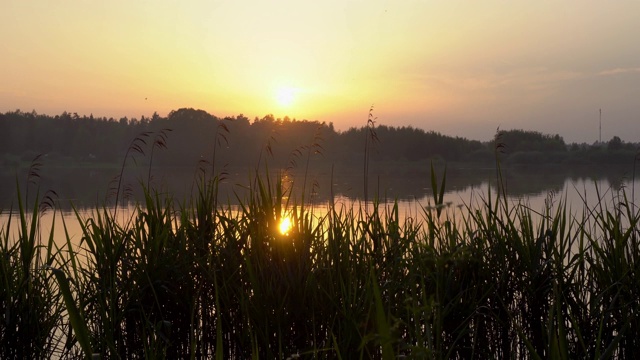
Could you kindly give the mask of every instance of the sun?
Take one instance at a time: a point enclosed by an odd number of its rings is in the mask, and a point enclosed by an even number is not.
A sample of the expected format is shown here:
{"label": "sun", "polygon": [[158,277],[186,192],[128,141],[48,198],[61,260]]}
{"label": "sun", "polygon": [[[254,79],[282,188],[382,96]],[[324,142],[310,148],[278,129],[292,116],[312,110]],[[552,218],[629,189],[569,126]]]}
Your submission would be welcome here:
{"label": "sun", "polygon": [[292,87],[281,87],[277,89],[275,94],[275,98],[278,104],[282,107],[289,107],[295,102],[297,93],[297,89]]}

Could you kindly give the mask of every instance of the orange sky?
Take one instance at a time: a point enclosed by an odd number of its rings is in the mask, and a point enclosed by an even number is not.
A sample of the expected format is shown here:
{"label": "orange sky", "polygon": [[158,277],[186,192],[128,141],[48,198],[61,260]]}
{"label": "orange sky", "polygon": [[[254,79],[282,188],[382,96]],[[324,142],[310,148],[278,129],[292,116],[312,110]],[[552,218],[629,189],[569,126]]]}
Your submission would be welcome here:
{"label": "orange sky", "polygon": [[67,111],[98,116],[131,117],[149,116],[155,111],[162,115],[181,107],[201,108],[217,116],[244,114],[251,118],[268,114],[333,122],[338,129],[364,125],[372,103],[379,123],[397,126],[409,125],[479,140],[488,140],[499,126],[503,129],[519,128],[563,135],[566,141],[592,142],[598,139],[598,109],[603,108],[603,140],[618,134],[624,141],[640,141],[640,43],[639,0],[593,1],[380,1],[376,0],[316,1],[200,1],[150,0],[144,1],[4,0],[0,14],[0,111],[31,110],[52,115]]}

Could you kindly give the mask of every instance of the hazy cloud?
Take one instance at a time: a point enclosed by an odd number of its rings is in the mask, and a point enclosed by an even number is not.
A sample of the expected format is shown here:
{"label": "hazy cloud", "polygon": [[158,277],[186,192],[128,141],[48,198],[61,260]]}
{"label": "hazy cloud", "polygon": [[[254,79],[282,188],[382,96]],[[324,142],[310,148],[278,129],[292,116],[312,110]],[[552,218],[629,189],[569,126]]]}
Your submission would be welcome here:
{"label": "hazy cloud", "polygon": [[598,73],[598,75],[603,76],[607,76],[620,74],[627,73],[640,73],[640,67],[632,67],[630,68],[616,68],[602,71]]}

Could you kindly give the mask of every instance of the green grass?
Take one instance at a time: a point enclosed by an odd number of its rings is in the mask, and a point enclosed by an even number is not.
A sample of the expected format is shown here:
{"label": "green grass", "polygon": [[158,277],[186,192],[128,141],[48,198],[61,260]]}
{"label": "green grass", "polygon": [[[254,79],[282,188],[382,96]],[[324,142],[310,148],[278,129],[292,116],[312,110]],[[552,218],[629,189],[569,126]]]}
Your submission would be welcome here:
{"label": "green grass", "polygon": [[[479,205],[462,208],[462,216],[453,217],[453,210],[442,206],[447,172],[439,183],[433,166],[431,181],[435,207],[425,207],[419,218],[401,218],[397,203],[349,207],[331,205],[328,212],[320,216],[309,203],[295,201],[297,195],[283,189],[281,178],[255,175],[248,196],[239,198],[240,206],[232,206],[218,195],[219,177],[202,175],[195,180],[193,196],[182,202],[145,186],[145,197],[129,216],[98,206],[90,217],[76,216],[83,229],[79,246],[72,246],[69,235],[66,246],[58,248],[52,236],[40,232],[40,211],[51,210],[51,196],[31,202],[32,213],[19,201],[17,224],[9,220],[0,230],[0,305],[0,358],[148,358],[231,359],[314,358],[327,359],[460,358],[632,358],[640,345],[638,322],[640,286],[637,209],[622,192],[588,205],[585,199],[583,212],[575,214],[561,198],[558,206],[533,209],[506,201],[506,188],[484,195]],[[294,225],[286,235],[277,231],[281,218],[290,217]],[[12,226],[19,226],[17,238],[10,238]]]}

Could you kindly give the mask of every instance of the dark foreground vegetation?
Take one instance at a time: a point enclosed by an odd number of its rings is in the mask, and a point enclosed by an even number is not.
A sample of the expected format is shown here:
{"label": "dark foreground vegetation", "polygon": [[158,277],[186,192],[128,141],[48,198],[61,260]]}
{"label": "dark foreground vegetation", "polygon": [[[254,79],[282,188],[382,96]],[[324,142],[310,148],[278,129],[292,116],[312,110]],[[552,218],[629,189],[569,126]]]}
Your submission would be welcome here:
{"label": "dark foreground vegetation", "polygon": [[[304,194],[290,194],[278,178],[255,176],[248,194],[237,208],[229,206],[217,194],[218,176],[204,172],[194,184],[194,196],[184,204],[149,188],[134,213],[127,215],[116,206],[98,207],[90,218],[77,217],[82,227],[82,239],[56,239],[41,228],[41,213],[55,210],[54,193],[34,194],[32,184],[17,190],[18,206],[12,220],[0,227],[0,359],[49,358],[285,359],[302,358],[338,359],[455,358],[520,358],[524,359],[633,358],[639,348],[640,251],[637,208],[620,192],[589,205],[575,215],[558,199],[549,198],[548,206],[540,211],[506,202],[503,192],[486,194],[479,206],[462,208],[459,216],[441,204],[446,175],[439,182],[432,167],[433,203],[416,219],[399,217],[397,205],[373,203],[352,209],[331,204],[325,215],[304,202]],[[283,234],[277,229],[283,218],[290,218],[294,226]],[[39,177],[35,168],[30,174],[29,182]]]}

